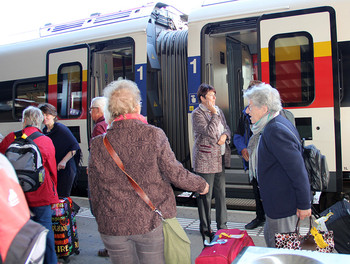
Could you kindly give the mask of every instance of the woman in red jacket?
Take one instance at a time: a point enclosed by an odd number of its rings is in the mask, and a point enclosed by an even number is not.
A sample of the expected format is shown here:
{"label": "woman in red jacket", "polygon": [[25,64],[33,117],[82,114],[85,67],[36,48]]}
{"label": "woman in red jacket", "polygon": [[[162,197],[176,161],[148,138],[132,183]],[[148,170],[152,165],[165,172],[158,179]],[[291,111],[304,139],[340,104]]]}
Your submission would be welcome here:
{"label": "woman in red jacket", "polygon": [[[26,192],[25,195],[27,201],[30,209],[33,214],[32,219],[45,227],[49,230],[47,237],[46,251],[45,254],[44,263],[53,264],[57,263],[54,240],[54,234],[52,228],[52,219],[51,204],[58,203],[59,201],[57,193],[57,174],[54,145],[49,137],[42,135],[35,139],[34,140],[42,155],[43,165],[45,169],[45,178],[43,183],[36,191],[30,192]],[[43,115],[40,109],[36,107],[30,106],[23,111],[22,117],[23,123],[23,128],[22,132],[28,136],[37,131],[41,132],[40,128],[44,119]],[[15,137],[14,132],[12,132],[6,136],[0,144],[0,152],[4,154],[10,144],[14,141]]]}

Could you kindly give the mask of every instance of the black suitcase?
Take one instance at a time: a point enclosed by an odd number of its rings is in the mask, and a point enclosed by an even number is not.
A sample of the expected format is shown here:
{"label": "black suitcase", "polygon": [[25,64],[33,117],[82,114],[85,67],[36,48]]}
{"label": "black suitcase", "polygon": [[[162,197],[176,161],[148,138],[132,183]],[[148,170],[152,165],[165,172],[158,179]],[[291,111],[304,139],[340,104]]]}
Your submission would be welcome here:
{"label": "black suitcase", "polygon": [[334,215],[331,216],[326,223],[328,230],[332,230],[334,234],[334,238],[335,248],[338,253],[350,254],[350,203],[345,199],[338,202],[333,205],[321,213],[320,215],[323,216],[327,215],[331,211]]}

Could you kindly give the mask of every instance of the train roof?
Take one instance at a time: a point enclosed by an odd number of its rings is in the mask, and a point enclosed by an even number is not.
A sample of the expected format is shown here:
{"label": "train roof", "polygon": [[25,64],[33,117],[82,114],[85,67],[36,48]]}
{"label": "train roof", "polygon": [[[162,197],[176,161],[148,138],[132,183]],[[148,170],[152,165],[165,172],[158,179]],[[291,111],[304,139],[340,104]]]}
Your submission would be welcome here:
{"label": "train roof", "polygon": [[[174,7],[163,3],[152,2],[141,6],[126,10],[119,11],[106,14],[102,14],[96,13],[87,18],[77,20],[58,24],[49,24],[39,29],[39,33],[38,37],[14,43],[5,44],[0,46],[1,50],[5,46],[15,47],[18,43],[19,46],[28,45],[32,43],[50,43],[51,41],[61,43],[58,45],[70,45],[82,43],[90,43],[94,41],[94,39],[99,40],[102,38],[109,38],[112,36],[119,36],[123,34],[130,34],[137,32],[145,31],[150,17],[154,18],[156,23],[172,29],[184,29],[187,25],[187,16]],[[46,39],[46,41],[41,40]]]}
{"label": "train roof", "polygon": [[258,16],[269,13],[274,13],[295,10],[315,7],[324,6],[344,5],[349,1],[347,0],[284,0],[270,0],[266,1],[256,0],[236,0],[226,1],[215,0],[206,2],[199,8],[192,11],[189,15],[188,22],[191,23],[204,20],[209,21],[213,19],[218,20],[218,18],[223,18],[221,19],[236,17],[243,17]]}
{"label": "train roof", "polygon": [[[123,22],[131,22],[135,20],[146,18],[147,19],[152,15],[159,18],[158,23],[163,23],[166,27],[168,23],[174,23],[170,26],[180,30],[184,25],[184,21],[179,20],[179,16],[184,15],[180,11],[173,7],[166,4],[160,2],[156,3],[151,2],[141,6],[126,10],[123,10],[116,12],[104,14],[96,13],[91,15],[90,17],[65,23],[53,25],[50,24],[40,28],[40,37],[46,37],[58,34],[98,27],[111,24],[115,24]],[[170,17],[173,21],[168,21]]]}

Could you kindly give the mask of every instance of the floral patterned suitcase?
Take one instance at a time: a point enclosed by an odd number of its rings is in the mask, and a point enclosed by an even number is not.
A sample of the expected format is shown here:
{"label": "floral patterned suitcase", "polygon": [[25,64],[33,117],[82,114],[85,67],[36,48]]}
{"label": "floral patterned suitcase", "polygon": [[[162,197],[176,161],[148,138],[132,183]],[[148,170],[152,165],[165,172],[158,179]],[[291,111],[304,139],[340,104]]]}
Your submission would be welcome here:
{"label": "floral patterned suitcase", "polygon": [[77,211],[74,207],[74,203],[70,197],[65,198],[60,198],[59,203],[51,205],[52,211],[52,225],[54,233],[55,241],[55,245],[56,253],[58,257],[67,260],[70,255],[80,253],[79,248],[79,244],[77,231],[76,218],[75,218]]}

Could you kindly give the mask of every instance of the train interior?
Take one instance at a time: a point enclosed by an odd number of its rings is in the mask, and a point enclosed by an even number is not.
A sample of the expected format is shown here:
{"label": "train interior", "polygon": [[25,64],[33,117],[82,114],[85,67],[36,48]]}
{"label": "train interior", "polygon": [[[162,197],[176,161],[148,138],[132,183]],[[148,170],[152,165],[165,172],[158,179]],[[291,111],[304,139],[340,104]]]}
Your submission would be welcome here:
{"label": "train interior", "polygon": [[[202,62],[202,73],[205,77],[205,81],[213,85],[217,91],[217,98],[216,103],[224,112],[228,124],[233,135],[236,130],[238,121],[242,111],[246,103],[243,99],[243,90],[246,89],[250,81],[257,78],[257,37],[256,18],[251,19],[241,20],[226,22],[213,23],[203,28],[202,41],[202,52],[204,58]],[[249,184],[248,175],[244,170],[242,160],[237,151],[233,143],[231,145],[232,154],[231,159],[231,168],[226,168],[226,181],[227,203],[228,207],[237,202],[232,199],[233,197],[237,198],[253,198],[252,188]],[[253,205],[248,204],[243,204],[242,209]],[[234,204],[235,208],[240,205]],[[248,199],[245,201],[252,201]]]}

